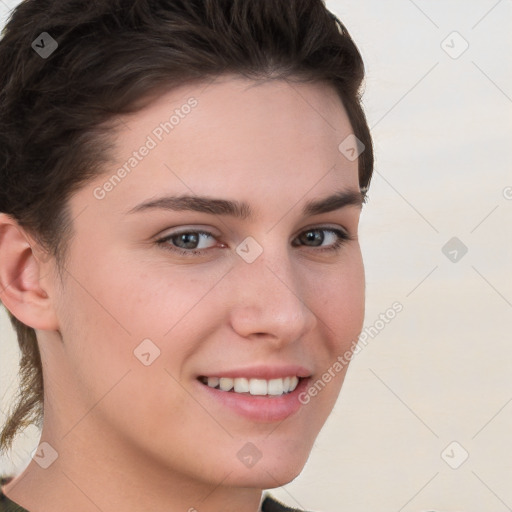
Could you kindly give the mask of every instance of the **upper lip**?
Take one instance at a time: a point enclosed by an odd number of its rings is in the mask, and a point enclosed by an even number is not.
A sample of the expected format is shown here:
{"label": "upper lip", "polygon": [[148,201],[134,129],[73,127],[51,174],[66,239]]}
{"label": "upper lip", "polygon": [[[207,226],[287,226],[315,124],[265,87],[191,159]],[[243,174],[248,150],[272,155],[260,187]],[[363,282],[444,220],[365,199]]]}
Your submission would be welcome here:
{"label": "upper lip", "polygon": [[300,365],[286,364],[288,365],[262,365],[246,367],[234,369],[214,371],[216,372],[209,371],[207,374],[201,374],[200,377],[217,377],[240,378],[249,378],[263,379],[267,380],[295,376],[302,378],[310,377],[312,372]]}

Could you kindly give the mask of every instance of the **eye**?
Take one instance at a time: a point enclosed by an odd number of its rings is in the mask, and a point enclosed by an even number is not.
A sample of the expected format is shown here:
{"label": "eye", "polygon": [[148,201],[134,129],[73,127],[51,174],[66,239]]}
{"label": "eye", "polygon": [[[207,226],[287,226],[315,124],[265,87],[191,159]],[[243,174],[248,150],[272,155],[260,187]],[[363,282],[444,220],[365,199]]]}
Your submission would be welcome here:
{"label": "eye", "polygon": [[[323,242],[332,240],[332,242],[317,250],[324,251],[338,251],[347,241],[355,239],[346,232],[336,228],[320,227],[322,228],[313,228],[302,232],[296,239],[308,245],[311,241],[313,243],[312,247],[316,247],[321,246]],[[328,233],[327,238],[324,233]],[[293,245],[296,246],[295,242]]]}
{"label": "eye", "polygon": [[[213,248],[216,244],[207,245],[200,248],[201,242],[208,242],[208,239],[215,240],[215,236],[211,232],[200,230],[189,230],[176,233],[172,233],[156,241],[157,245],[165,249],[183,256],[192,256],[205,255],[208,248]],[[302,244],[313,248],[320,247],[315,251],[329,251],[334,252],[340,250],[342,246],[348,241],[354,239],[351,235],[340,229],[329,227],[321,227],[309,229],[304,231],[296,238],[292,244],[295,247]]]}
{"label": "eye", "polygon": [[[212,233],[205,231],[199,231],[189,230],[171,234],[157,240],[157,244],[161,245],[166,249],[182,255],[188,256],[192,255],[203,254],[205,247],[197,248],[196,246],[209,238],[214,239],[214,235]],[[177,244],[177,248],[174,244]]]}

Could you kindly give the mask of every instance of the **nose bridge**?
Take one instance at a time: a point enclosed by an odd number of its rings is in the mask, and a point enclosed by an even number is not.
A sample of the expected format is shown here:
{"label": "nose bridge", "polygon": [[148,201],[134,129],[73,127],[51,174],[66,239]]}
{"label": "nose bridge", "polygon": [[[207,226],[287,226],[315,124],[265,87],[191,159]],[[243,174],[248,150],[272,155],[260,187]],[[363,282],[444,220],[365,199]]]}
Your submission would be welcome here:
{"label": "nose bridge", "polygon": [[236,267],[232,272],[233,300],[231,311],[231,322],[234,329],[241,335],[246,337],[252,334],[264,334],[276,338],[282,343],[289,342],[301,337],[304,333],[312,329],[316,322],[316,317],[307,303],[308,297],[300,281],[300,274],[294,269],[286,248],[278,247],[274,244],[274,250],[266,249],[255,259],[250,263],[244,260],[238,261]]}

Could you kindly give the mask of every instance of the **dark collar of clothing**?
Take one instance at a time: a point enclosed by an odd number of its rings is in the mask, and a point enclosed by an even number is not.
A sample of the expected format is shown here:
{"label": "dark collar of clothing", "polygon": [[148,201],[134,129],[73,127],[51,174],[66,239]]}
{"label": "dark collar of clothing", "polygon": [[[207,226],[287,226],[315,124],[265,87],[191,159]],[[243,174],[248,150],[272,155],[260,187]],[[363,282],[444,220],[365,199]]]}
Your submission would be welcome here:
{"label": "dark collar of clothing", "polygon": [[[261,512],[302,512],[298,509],[288,507],[275,499],[270,494],[266,493],[261,504]],[[0,512],[30,512],[25,509],[8,498],[0,488]],[[0,485],[7,484],[12,478],[12,476],[2,476],[0,479]]]}
{"label": "dark collar of clothing", "polygon": [[270,494],[266,493],[263,500],[261,507],[261,512],[305,512],[301,509],[291,508],[285,505],[274,498]]}

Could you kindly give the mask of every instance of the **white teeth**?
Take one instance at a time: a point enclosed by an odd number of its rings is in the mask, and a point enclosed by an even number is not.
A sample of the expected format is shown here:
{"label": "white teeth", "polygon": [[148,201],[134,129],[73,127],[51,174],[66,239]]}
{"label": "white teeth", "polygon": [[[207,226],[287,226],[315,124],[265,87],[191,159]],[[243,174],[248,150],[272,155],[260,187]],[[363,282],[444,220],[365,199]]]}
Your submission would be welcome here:
{"label": "white teeth", "polygon": [[216,387],[219,385],[219,381],[220,379],[216,377],[208,377],[207,381],[207,385],[210,387]]}
{"label": "white teeth", "polygon": [[282,395],[283,393],[284,388],[283,379],[273,379],[268,381],[268,394],[271,395]]}
{"label": "white teeth", "polygon": [[243,393],[248,392],[250,391],[249,380],[245,378],[237,378],[235,379],[234,380],[234,391],[238,393]]}
{"label": "white teeth", "polygon": [[234,384],[233,379],[229,378],[220,378],[220,380],[219,385],[221,390],[225,391],[229,391],[233,388]]}
{"label": "white teeth", "polygon": [[213,377],[204,378],[202,382],[213,388],[218,388],[223,391],[232,391],[236,393],[243,393],[258,396],[268,395],[275,396],[280,396],[295,390],[299,382],[299,378],[295,376],[273,379],[268,380],[260,379]]}
{"label": "white teeth", "polygon": [[268,384],[266,380],[262,379],[250,379],[249,382],[249,393],[252,395],[266,395],[267,393]]}

